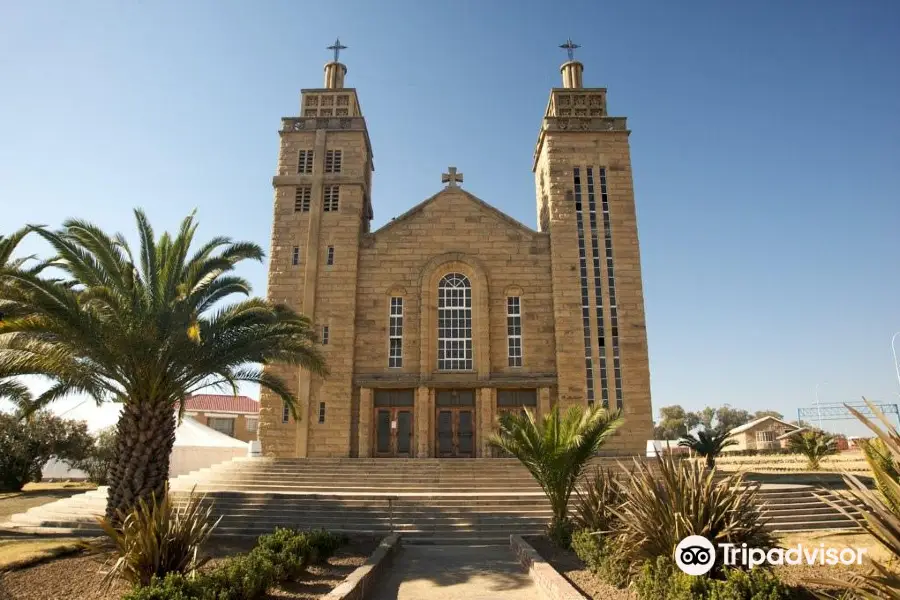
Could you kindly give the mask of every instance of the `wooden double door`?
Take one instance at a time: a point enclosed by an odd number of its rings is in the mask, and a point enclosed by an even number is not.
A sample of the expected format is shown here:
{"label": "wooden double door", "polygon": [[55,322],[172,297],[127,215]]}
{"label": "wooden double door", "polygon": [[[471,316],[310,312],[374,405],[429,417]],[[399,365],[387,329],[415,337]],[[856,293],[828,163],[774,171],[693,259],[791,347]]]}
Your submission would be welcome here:
{"label": "wooden double door", "polygon": [[435,405],[435,456],[442,458],[471,458],[475,456],[476,407],[474,390],[440,390],[436,392]]}
{"label": "wooden double door", "polygon": [[378,457],[387,457],[408,458],[414,456],[414,390],[376,390],[374,396],[374,425],[375,429],[374,450],[374,455]]}

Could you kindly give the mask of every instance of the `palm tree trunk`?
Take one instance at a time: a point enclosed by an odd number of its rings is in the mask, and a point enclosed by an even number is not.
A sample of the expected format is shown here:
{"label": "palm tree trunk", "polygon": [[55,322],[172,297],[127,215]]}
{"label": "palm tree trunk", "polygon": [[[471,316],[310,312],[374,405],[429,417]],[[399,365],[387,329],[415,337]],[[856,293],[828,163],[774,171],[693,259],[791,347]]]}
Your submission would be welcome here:
{"label": "palm tree trunk", "polygon": [[116,457],[109,473],[109,494],[107,500],[106,516],[114,523],[118,522],[117,510],[126,512],[142,498],[149,500],[152,494],[162,499],[168,478],[170,456],[175,437],[175,416],[173,407],[165,400],[143,399],[137,402],[125,402],[117,426]]}
{"label": "palm tree trunk", "polygon": [[712,454],[708,454],[706,458],[706,462],[707,468],[711,470],[715,467],[715,456]]}

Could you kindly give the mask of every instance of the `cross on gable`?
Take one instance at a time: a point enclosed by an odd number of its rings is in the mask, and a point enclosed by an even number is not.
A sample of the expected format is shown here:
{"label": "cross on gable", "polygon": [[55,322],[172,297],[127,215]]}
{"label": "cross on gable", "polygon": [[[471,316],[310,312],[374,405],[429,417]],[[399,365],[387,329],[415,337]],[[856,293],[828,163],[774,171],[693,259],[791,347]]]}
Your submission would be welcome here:
{"label": "cross on gable", "polygon": [[448,187],[458,187],[457,183],[463,181],[463,173],[458,173],[456,167],[452,166],[448,168],[449,173],[443,173],[441,178],[442,183],[448,183]]}

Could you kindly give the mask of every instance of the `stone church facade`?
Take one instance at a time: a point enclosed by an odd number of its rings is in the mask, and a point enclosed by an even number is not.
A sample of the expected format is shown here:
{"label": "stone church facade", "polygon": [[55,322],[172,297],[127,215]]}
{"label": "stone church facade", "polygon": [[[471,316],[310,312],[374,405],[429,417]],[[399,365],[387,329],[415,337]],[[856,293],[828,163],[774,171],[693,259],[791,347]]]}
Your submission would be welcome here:
{"label": "stone church facade", "polygon": [[648,356],[629,144],[625,118],[606,115],[606,89],[582,87],[583,64],[573,60],[562,65],[563,87],[552,89],[533,155],[539,229],[528,228],[459,186],[463,176],[452,168],[443,177],[446,187],[377,230],[371,232],[373,149],[355,89],[342,87],[347,68],[336,60],[325,65],[325,87],[302,90],[300,117],[283,118],[277,171],[268,296],[312,318],[330,373],[323,379],[286,364],[267,367],[290,384],[298,400],[297,419],[274,394],[262,391],[259,434],[264,455],[292,457],[494,457],[488,442],[500,412],[528,407],[542,415],[555,406],[598,404],[621,410],[626,422],[605,450],[642,455],[652,434]]}

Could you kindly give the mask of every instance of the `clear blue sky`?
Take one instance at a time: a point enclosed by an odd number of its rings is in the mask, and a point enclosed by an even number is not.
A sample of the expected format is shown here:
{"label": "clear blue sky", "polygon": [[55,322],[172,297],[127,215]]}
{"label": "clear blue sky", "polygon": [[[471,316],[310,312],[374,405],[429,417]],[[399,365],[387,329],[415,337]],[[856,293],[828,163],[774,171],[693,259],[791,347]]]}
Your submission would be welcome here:
{"label": "clear blue sky", "polygon": [[[338,35],[346,45],[347,85],[357,88],[375,149],[374,210],[376,227],[441,189],[440,174],[451,163],[465,173],[465,188],[532,227],[536,220],[531,155],[550,87],[559,85],[560,44],[569,36],[580,44],[586,85],[609,88],[609,113],[629,117],[645,289],[654,409],[677,402],[690,409],[722,403],[794,414],[798,406],[812,404],[817,382],[824,402],[859,398],[898,399],[889,339],[900,327],[897,232],[900,228],[900,4],[891,0],[856,2],[565,2],[552,9],[550,2],[258,2],[230,1],[16,2],[0,1],[0,232],[33,222],[58,226],[66,216],[83,217],[133,236],[132,207],[145,206],[158,229],[173,227],[191,208],[198,207],[202,235],[224,234],[268,245],[280,117],[298,115],[300,88],[321,86],[327,47]],[[265,293],[265,265],[246,270],[258,293]],[[26,249],[45,251],[36,241]]]}

